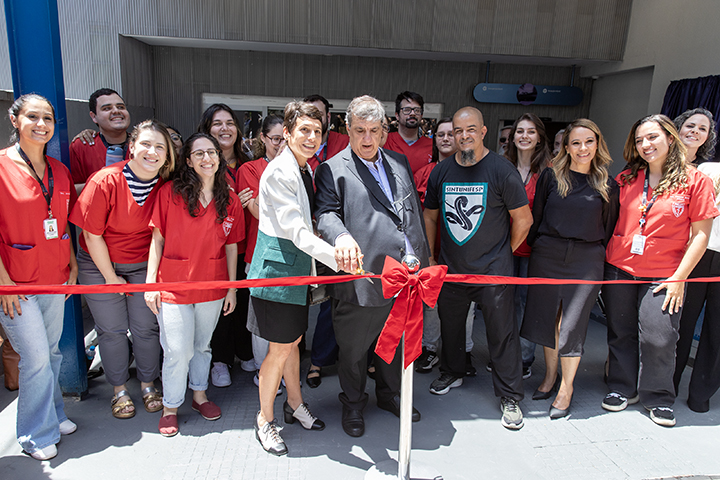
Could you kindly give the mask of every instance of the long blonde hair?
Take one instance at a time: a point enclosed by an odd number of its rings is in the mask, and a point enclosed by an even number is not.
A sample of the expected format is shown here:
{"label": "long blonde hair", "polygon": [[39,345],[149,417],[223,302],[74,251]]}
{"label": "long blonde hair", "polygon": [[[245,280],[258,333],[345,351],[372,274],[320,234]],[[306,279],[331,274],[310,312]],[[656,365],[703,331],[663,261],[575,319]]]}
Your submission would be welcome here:
{"label": "long blonde hair", "polygon": [[590,164],[590,171],[588,175],[588,184],[601,195],[604,201],[609,201],[608,169],[612,161],[605,141],[599,128],[593,121],[583,118],[575,120],[566,127],[562,137],[562,145],[559,153],[552,161],[552,166],[558,185],[558,194],[563,198],[567,196],[572,189],[572,178],[570,173],[571,157],[568,151],[569,136],[575,128],[585,128],[590,130],[595,134],[597,145],[597,151]]}
{"label": "long blonde hair", "polygon": [[654,114],[645,117],[637,121],[632,127],[624,147],[623,155],[628,165],[629,172],[621,175],[623,185],[630,183],[637,176],[640,169],[648,169],[648,164],[640,155],[637,149],[635,137],[638,128],[643,124],[649,122],[654,122],[663,130],[668,138],[669,148],[668,154],[662,168],[662,176],[660,182],[654,190],[654,194],[661,195],[666,192],[686,188],[688,180],[686,157],[687,149],[681,140],[673,122],[666,115]]}

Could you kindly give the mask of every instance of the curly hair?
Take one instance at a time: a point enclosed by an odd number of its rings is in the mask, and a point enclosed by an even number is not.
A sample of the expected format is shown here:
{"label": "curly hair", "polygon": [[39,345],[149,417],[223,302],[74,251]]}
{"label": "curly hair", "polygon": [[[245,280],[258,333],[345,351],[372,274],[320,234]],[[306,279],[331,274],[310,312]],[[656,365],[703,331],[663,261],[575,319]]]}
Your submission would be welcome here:
{"label": "curly hair", "polygon": [[687,149],[680,139],[678,132],[673,123],[666,115],[654,114],[642,118],[632,126],[624,147],[623,156],[627,163],[626,169],[621,175],[622,185],[626,185],[636,178],[640,169],[646,169],[650,166],[641,156],[637,149],[636,140],[636,133],[638,128],[645,123],[652,122],[658,125],[667,137],[669,146],[668,154],[662,166],[662,176],[660,182],[654,190],[655,194],[659,195],[676,190],[686,188],[688,179],[686,157]]}
{"label": "curly hair", "polygon": [[553,160],[552,168],[555,174],[558,185],[558,194],[563,198],[569,194],[573,186],[570,172],[572,160],[568,150],[569,138],[573,130],[577,128],[585,128],[590,130],[594,133],[597,146],[597,150],[590,164],[590,171],[588,175],[588,184],[601,195],[605,202],[609,201],[608,169],[612,162],[606,143],[599,128],[593,121],[583,118],[575,120],[566,127],[562,137],[562,145],[559,153]]}
{"label": "curly hair", "polygon": [[711,112],[703,108],[697,108],[693,109],[687,110],[674,119],[674,123],[677,130],[680,131],[687,120],[692,116],[698,114],[703,115],[709,119],[709,127],[708,136],[706,140],[698,149],[696,153],[696,158],[705,161],[711,158],[717,140],[716,125]]}
{"label": "curly hair", "polygon": [[551,153],[545,127],[541,119],[532,113],[525,113],[518,118],[513,124],[509,133],[506,153],[505,156],[514,166],[518,167],[518,152],[517,147],[514,142],[515,135],[518,125],[522,121],[529,121],[535,126],[539,139],[531,158],[530,173],[534,174],[539,172],[546,168],[551,158]]}
{"label": "curly hair", "polygon": [[214,176],[213,193],[217,215],[217,223],[222,223],[227,216],[227,207],[231,203],[230,188],[227,182],[227,165],[217,140],[209,134],[201,133],[195,133],[189,137],[180,150],[178,164],[173,181],[173,192],[183,198],[191,217],[197,217],[199,210],[199,199],[202,189],[202,181],[189,162],[190,155],[193,150],[194,143],[199,139],[204,138],[212,142],[213,146],[218,152],[218,169]]}
{"label": "curly hair", "polygon": [[165,180],[167,180],[175,169],[176,157],[175,150],[169,133],[165,124],[155,119],[148,119],[135,126],[130,135],[128,142],[129,145],[134,145],[140,133],[146,130],[154,131],[160,133],[163,137],[166,143],[167,153],[166,161],[160,169],[159,174]]}

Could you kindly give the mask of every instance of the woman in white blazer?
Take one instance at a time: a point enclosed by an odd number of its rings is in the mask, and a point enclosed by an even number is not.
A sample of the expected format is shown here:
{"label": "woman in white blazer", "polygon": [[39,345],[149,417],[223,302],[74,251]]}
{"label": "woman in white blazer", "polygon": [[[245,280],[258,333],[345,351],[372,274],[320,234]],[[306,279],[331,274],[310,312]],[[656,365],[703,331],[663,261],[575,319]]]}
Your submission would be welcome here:
{"label": "woman in white blazer", "polygon": [[[314,194],[311,172],[307,162],[319,148],[322,137],[321,111],[309,103],[292,102],[285,107],[283,134],[288,146],[267,167],[260,180],[259,194],[256,199],[260,212],[257,242],[248,276],[249,279],[315,275],[314,257],[335,271],[339,269],[350,270],[335,248],[315,235],[312,224],[312,213]],[[287,447],[278,432],[279,428],[274,417],[274,402],[280,381],[284,377],[288,396],[283,406],[285,423],[293,423],[297,419],[306,430],[322,430],[326,425],[313,415],[303,401],[300,386],[298,343],[308,324],[308,286],[285,287],[256,287],[250,289],[252,309],[256,317],[260,336],[269,341],[269,349],[259,373],[259,386],[260,408],[255,421],[256,436],[265,450],[272,454],[283,455],[287,453]]]}

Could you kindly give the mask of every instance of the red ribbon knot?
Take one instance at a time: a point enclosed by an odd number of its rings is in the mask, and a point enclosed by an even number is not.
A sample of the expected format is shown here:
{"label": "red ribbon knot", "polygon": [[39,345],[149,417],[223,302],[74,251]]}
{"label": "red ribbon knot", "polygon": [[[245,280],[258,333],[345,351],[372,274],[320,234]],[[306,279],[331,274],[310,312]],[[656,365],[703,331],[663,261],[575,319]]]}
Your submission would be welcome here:
{"label": "red ribbon knot", "polygon": [[415,275],[410,273],[407,267],[387,255],[381,277],[384,298],[397,297],[382,331],[379,337],[375,351],[386,363],[391,364],[404,332],[405,336],[405,350],[404,367],[406,368],[419,357],[422,351],[423,313],[423,302],[431,307],[435,306],[447,272],[447,265],[438,265],[422,269]]}

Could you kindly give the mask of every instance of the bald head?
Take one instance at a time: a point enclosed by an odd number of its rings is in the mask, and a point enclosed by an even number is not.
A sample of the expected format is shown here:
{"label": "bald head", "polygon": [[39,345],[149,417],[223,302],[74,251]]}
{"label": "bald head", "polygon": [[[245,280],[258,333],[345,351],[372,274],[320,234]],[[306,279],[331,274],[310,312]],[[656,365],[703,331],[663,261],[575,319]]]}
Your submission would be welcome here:
{"label": "bald head", "polygon": [[473,165],[482,159],[486,153],[483,141],[488,129],[484,125],[482,113],[477,109],[473,107],[464,107],[456,112],[453,118],[453,135],[460,154],[455,157],[457,162],[464,166],[468,166]]}
{"label": "bald head", "polygon": [[469,117],[475,120],[478,128],[482,128],[484,125],[484,121],[482,113],[476,108],[468,106],[469,107],[464,107],[458,110],[453,117],[453,122],[454,122],[461,117]]}

